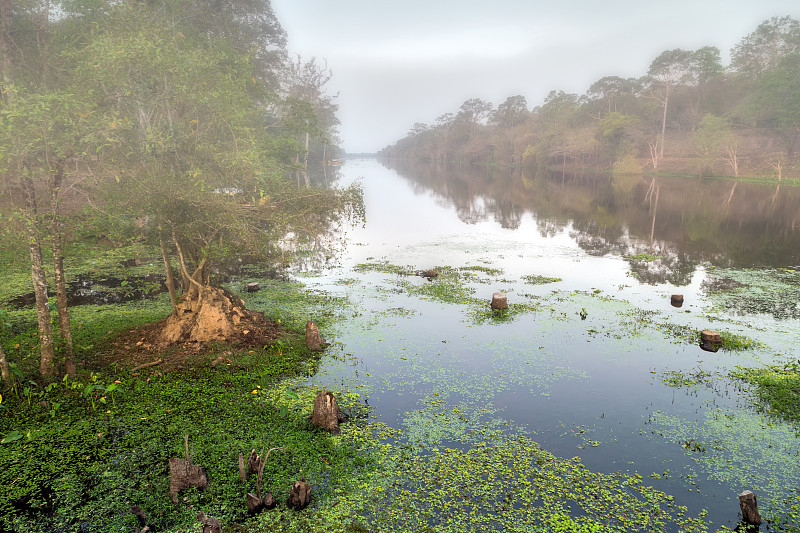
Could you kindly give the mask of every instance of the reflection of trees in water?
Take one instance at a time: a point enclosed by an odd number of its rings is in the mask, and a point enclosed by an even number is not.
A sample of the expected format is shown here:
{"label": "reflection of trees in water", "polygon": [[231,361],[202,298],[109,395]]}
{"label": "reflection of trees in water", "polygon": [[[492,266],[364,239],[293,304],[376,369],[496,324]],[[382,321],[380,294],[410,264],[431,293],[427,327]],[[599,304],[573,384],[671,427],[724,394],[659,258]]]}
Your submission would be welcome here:
{"label": "reflection of trees in water", "polygon": [[532,214],[540,234],[546,237],[558,235],[571,226],[570,235],[584,251],[593,255],[617,254],[633,256],[651,252],[659,257],[651,262],[631,262],[631,270],[645,283],[669,282],[681,285],[688,283],[697,264],[703,261],[729,266],[784,266],[800,264],[800,189],[785,187],[776,195],[777,186],[715,180],[582,173],[546,172],[529,175],[516,169],[448,168],[402,162],[393,167],[420,192],[432,191],[441,204],[454,207],[461,221],[472,224],[492,218],[505,228],[518,229],[526,212]]}

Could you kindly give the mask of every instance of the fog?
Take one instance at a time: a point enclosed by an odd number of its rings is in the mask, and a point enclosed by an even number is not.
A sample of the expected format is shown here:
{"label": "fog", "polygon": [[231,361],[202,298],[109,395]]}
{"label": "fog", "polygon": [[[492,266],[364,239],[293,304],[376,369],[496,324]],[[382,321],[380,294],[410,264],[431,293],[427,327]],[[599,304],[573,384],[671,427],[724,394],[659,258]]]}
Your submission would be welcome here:
{"label": "fog", "polygon": [[273,0],[273,9],[288,34],[290,53],[325,58],[334,75],[327,94],[338,94],[340,129],[344,150],[351,152],[374,152],[404,136],[415,122],[432,123],[439,114],[456,111],[464,100],[477,97],[492,102],[495,106],[509,96],[523,94],[531,107],[541,104],[549,91],[558,90],[581,94],[595,81],[605,76],[638,77],[646,73],[651,61],[664,49],[694,49],[704,46],[718,46],[726,66],[731,48],[763,21],[774,16],[800,16],[800,2],[793,0],[680,0],[653,2],[625,0],[584,0],[548,1],[500,0],[490,3],[460,0],[384,2],[361,0]]}

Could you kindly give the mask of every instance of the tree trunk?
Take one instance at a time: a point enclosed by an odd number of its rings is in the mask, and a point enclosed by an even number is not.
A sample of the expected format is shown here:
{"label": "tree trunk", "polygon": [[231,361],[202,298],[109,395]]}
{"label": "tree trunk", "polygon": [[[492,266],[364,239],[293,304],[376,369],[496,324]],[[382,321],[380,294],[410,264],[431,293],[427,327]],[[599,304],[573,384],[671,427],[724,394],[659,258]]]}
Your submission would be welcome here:
{"label": "tree trunk", "polygon": [[2,382],[4,387],[10,386],[11,382],[11,378],[10,367],[6,358],[1,343],[0,346],[0,377],[2,377]]}
{"label": "tree trunk", "polygon": [[[166,246],[166,242],[162,234],[160,232],[159,238],[162,257],[164,264],[166,279],[165,283],[169,293],[170,300],[174,311],[177,303],[177,297],[174,280],[170,258]],[[158,230],[162,230],[160,226]]]}
{"label": "tree trunk", "polygon": [[52,215],[52,249],[54,264],[54,279],[61,338],[64,344],[65,354],[65,371],[71,377],[76,376],[76,367],[74,357],[74,352],[67,298],[66,284],[63,263],[63,230],[59,210],[59,193],[63,177],[63,161],[57,170],[52,174],[52,178],[49,184]]}
{"label": "tree trunk", "polygon": [[27,229],[28,236],[32,279],[36,303],[41,358],[40,363],[40,375],[49,377],[55,374],[54,360],[55,356],[45,273],[42,262],[42,258],[39,240],[35,225],[35,221],[37,209],[35,192],[31,178],[24,178],[23,183],[27,193],[26,198],[28,212]]}

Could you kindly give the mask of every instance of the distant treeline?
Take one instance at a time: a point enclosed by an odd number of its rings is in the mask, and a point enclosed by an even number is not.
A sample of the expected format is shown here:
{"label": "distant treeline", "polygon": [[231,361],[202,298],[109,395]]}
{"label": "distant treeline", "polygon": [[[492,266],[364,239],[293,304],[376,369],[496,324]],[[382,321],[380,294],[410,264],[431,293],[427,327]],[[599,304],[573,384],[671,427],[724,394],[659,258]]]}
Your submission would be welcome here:
{"label": "distant treeline", "polygon": [[440,115],[433,125],[415,123],[407,136],[379,153],[383,158],[407,158],[441,163],[568,166],[606,168],[624,172],[656,171],[696,173],[702,175],[734,175],[795,176],[800,170],[800,88],[800,22],[788,16],[766,20],[731,49],[731,65],[722,66],[719,48],[708,46],[693,50],[665,50],[653,60],[647,73],[639,78],[604,77],[591,85],[583,96],[552,90],[541,105],[530,110],[524,95],[511,96],[497,106],[478,98],[467,99],[456,112]]}

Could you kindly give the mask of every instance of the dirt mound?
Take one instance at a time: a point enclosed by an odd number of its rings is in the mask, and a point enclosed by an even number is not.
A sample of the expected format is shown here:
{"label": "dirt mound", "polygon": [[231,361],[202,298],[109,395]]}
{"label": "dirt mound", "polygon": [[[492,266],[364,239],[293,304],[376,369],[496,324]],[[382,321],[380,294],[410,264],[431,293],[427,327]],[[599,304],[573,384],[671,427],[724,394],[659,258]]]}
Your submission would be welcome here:
{"label": "dirt mound", "polygon": [[260,349],[270,344],[284,334],[283,328],[277,323],[267,319],[262,313],[244,310],[236,325],[225,338],[218,337],[204,342],[190,341],[168,343],[164,341],[164,332],[173,316],[161,321],[121,333],[109,342],[109,350],[104,350],[102,359],[98,363],[102,366],[114,364],[134,369],[135,367],[151,368],[144,366],[159,360],[152,368],[163,372],[206,365],[213,359],[210,354],[220,352],[220,345],[225,347],[224,353],[229,354],[229,350]]}

